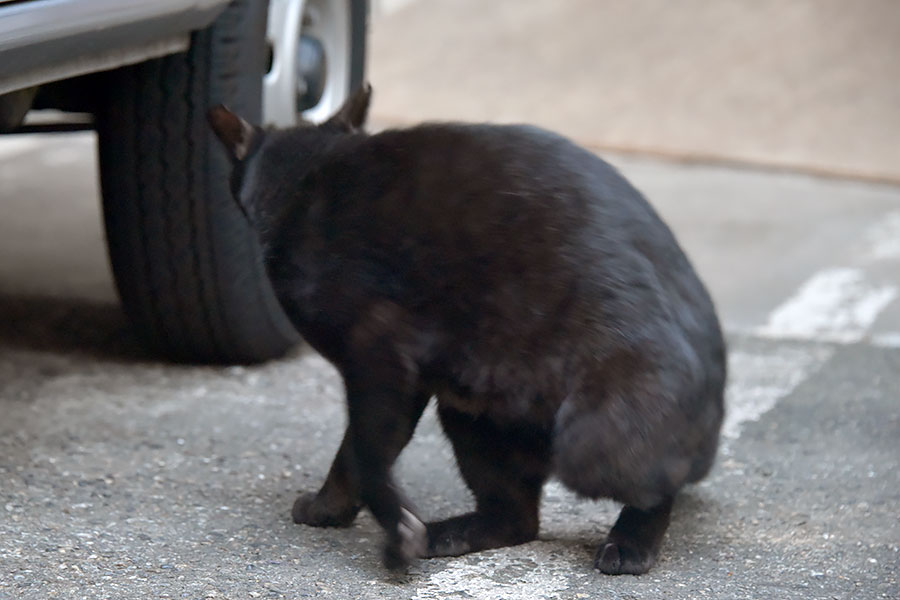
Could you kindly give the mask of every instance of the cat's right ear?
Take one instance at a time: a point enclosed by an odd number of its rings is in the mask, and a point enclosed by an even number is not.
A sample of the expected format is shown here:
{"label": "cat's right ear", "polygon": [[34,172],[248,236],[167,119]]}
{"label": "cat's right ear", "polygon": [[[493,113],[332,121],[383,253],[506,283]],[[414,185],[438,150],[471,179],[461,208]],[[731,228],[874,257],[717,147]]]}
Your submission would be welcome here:
{"label": "cat's right ear", "polygon": [[218,105],[208,110],[208,119],[212,129],[224,145],[232,161],[237,162],[243,161],[247,157],[256,137],[260,134],[259,130],[236,114],[232,112],[223,105]]}
{"label": "cat's right ear", "polygon": [[370,84],[364,83],[351,94],[337,112],[322,125],[326,127],[335,127],[343,131],[350,132],[361,131],[367,118],[372,92],[372,88]]}

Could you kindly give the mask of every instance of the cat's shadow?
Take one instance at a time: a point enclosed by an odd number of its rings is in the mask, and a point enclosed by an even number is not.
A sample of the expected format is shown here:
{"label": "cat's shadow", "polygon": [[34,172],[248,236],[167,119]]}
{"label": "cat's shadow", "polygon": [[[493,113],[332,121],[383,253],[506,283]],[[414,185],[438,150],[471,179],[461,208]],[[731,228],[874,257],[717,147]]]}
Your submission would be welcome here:
{"label": "cat's shadow", "polygon": [[43,296],[28,296],[0,293],[0,348],[24,351],[74,354],[114,362],[132,362],[151,361],[159,359],[141,345],[118,302]]}

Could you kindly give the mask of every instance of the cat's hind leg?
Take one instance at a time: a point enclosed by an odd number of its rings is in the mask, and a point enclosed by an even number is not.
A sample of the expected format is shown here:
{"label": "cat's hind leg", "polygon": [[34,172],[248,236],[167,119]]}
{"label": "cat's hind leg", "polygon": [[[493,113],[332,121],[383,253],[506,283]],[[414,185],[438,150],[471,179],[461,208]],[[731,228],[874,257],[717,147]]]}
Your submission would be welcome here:
{"label": "cat's hind leg", "polygon": [[657,505],[646,511],[627,505],[623,508],[615,524],[598,550],[595,558],[594,567],[606,574],[614,575],[623,574],[639,575],[648,571],[655,563],[666,530],[669,524],[673,499],[669,497]]}
{"label": "cat's hind leg", "polygon": [[558,412],[554,438],[554,471],[565,485],[579,494],[593,498],[611,498],[625,505],[607,538],[600,544],[594,566],[605,574],[643,574],[655,564],[670,518],[673,498],[681,487],[691,479],[692,467],[703,447],[703,437],[716,435],[716,431],[703,431],[691,422],[677,401],[650,377],[645,377],[637,385],[620,387],[599,400],[573,397],[566,400]]}
{"label": "cat's hind leg", "polygon": [[476,508],[474,512],[427,524],[428,556],[454,556],[476,551],[525,543],[536,538],[539,526],[539,505],[542,486],[549,474],[551,450],[549,432],[533,426],[500,426],[482,416],[477,417],[446,407],[439,407],[439,414],[442,425],[453,446],[461,474],[475,496]]}

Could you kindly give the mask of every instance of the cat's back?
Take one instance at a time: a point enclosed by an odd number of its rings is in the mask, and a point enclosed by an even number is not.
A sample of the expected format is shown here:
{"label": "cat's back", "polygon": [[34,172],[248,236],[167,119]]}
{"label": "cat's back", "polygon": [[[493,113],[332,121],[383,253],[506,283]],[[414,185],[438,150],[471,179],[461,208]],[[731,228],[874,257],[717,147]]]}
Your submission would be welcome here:
{"label": "cat's back", "polygon": [[[596,185],[600,179],[611,185],[628,184],[614,168],[594,154],[582,148],[563,136],[536,126],[520,124],[499,125],[493,124],[439,122],[425,124],[403,129],[387,130],[371,137],[367,144],[376,161],[380,158],[414,177],[428,176],[454,182],[456,186],[481,185],[488,189],[496,187],[505,189],[558,190],[563,187],[571,189],[575,184]],[[556,201],[566,200],[560,195]]]}
{"label": "cat's back", "polygon": [[492,324],[491,330],[507,327],[515,337],[532,330],[538,339],[593,336],[597,340],[616,331],[650,330],[650,334],[699,327],[693,338],[701,339],[717,331],[712,303],[672,234],[640,193],[610,164],[561,136],[534,126],[434,123],[357,138],[335,165],[331,199],[339,201],[329,230],[339,232],[342,248],[377,260],[388,272],[396,274],[409,303],[428,307],[454,322]]}
{"label": "cat's back", "polygon": [[399,231],[427,232],[436,243],[454,231],[467,238],[462,241],[486,243],[498,236],[517,241],[549,246],[554,244],[594,246],[599,241],[619,242],[618,232],[646,231],[651,246],[656,239],[670,246],[666,228],[639,192],[608,163],[562,136],[535,126],[450,123],[428,123],[410,128],[388,130],[355,142],[350,150],[341,156],[334,177],[341,180],[341,195],[364,199],[348,211],[359,208],[372,223],[399,225]]}
{"label": "cat's back", "polygon": [[346,170],[355,173],[373,229],[423,236],[431,247],[450,254],[470,252],[493,263],[501,263],[516,275],[531,273],[543,280],[576,277],[583,286],[602,292],[611,285],[662,286],[689,293],[696,304],[709,304],[703,288],[672,233],[642,195],[611,164],[562,136],[535,126],[449,123],[429,123],[405,129],[389,130],[368,138],[354,154],[358,167]]}

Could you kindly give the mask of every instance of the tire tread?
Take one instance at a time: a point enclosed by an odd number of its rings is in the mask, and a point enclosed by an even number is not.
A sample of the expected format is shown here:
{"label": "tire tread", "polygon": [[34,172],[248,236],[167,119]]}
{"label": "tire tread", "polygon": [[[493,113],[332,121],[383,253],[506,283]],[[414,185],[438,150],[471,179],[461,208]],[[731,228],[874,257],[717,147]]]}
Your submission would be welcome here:
{"label": "tire tread", "polygon": [[216,144],[206,122],[206,108],[223,101],[252,118],[259,118],[260,72],[254,72],[254,60],[262,61],[262,49],[253,46],[253,39],[261,39],[265,26],[265,4],[248,0],[233,1],[210,29],[193,33],[190,51],[116,70],[107,75],[106,88],[111,91],[97,115],[105,221],[110,257],[122,301],[138,332],[152,347],[173,359],[191,362],[254,362],[280,356],[299,339],[278,305],[262,266],[261,252],[254,235],[232,201],[227,180],[227,160]]}

